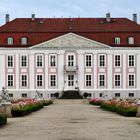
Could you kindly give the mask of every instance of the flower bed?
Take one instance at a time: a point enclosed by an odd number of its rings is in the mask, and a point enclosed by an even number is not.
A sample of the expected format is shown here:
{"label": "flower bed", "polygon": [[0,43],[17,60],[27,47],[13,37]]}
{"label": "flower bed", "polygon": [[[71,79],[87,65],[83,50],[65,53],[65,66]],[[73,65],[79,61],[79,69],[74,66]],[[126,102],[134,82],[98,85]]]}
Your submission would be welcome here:
{"label": "flower bed", "polygon": [[7,117],[4,115],[0,114],[0,126],[5,125],[7,122]]}
{"label": "flower bed", "polygon": [[110,111],[115,112],[119,114],[124,116],[128,116],[132,117],[136,116],[137,110],[137,106],[135,101],[129,100],[116,100],[112,99],[114,100],[103,101],[101,104],[101,108],[103,108]]}
{"label": "flower bed", "polygon": [[12,103],[12,107],[11,112],[13,117],[17,117],[24,116],[30,113],[38,110],[42,108],[47,105],[49,105],[53,103],[52,100],[41,100],[39,101],[35,99],[20,99],[16,100],[13,100]]}
{"label": "flower bed", "polygon": [[90,99],[89,102],[91,105],[95,105],[100,106],[102,102],[102,100],[98,98],[92,98],[94,99]]}

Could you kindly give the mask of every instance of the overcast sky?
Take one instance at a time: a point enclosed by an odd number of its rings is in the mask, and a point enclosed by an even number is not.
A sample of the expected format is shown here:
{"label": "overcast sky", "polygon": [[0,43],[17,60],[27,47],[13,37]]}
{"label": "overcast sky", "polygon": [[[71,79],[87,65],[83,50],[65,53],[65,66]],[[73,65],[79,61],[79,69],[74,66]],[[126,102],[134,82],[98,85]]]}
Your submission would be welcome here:
{"label": "overcast sky", "polygon": [[84,17],[104,17],[107,12],[110,12],[112,17],[126,17],[130,19],[132,19],[132,14],[137,12],[138,16],[138,21],[140,24],[140,0],[0,0],[0,25],[1,25],[6,22],[5,21],[5,15],[6,13],[10,14],[10,19],[19,18],[30,17],[32,13],[36,14],[36,17],[62,17],[60,16],[66,17],[70,17],[68,16],[75,17],[79,17],[77,16]]}

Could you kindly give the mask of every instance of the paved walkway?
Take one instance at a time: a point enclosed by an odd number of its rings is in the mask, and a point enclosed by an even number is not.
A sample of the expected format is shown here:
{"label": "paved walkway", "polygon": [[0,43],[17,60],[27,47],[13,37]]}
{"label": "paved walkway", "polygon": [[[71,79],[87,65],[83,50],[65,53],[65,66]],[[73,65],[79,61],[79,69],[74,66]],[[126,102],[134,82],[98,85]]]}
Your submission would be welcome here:
{"label": "paved walkway", "polygon": [[8,124],[4,127],[0,128],[0,140],[140,140],[140,118],[129,118],[120,116],[110,112],[104,111],[94,106],[88,104],[82,100],[56,100],[54,104],[43,109],[39,111],[33,113],[25,117],[8,119]]}

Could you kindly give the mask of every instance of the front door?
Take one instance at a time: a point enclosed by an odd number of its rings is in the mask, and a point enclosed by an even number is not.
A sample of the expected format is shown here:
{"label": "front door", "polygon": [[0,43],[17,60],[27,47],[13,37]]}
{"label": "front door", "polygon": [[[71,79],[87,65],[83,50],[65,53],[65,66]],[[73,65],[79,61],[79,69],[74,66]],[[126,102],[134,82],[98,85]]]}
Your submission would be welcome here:
{"label": "front door", "polygon": [[66,82],[67,86],[67,89],[70,90],[74,90],[75,88],[75,79],[74,74],[68,74],[67,77],[67,84]]}

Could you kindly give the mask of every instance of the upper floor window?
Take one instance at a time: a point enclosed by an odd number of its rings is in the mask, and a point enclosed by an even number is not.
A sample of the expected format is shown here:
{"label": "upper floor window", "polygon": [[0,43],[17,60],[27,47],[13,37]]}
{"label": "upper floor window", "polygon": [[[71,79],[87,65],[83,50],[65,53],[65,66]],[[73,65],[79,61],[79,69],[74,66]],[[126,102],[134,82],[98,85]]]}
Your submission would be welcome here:
{"label": "upper floor window", "polygon": [[68,55],[68,66],[74,66],[74,55],[70,55],[72,54]]}
{"label": "upper floor window", "polygon": [[7,40],[7,44],[9,45],[13,45],[14,41],[15,40],[11,37],[8,37]]}
{"label": "upper floor window", "polygon": [[8,58],[8,67],[13,67],[13,56],[9,55]]}
{"label": "upper floor window", "polygon": [[132,75],[129,75],[129,86],[134,86],[135,82],[133,81],[135,81],[133,73]]}
{"label": "upper floor window", "polygon": [[115,44],[117,45],[118,43],[118,46],[121,42],[121,41],[120,37],[115,37]]}
{"label": "upper floor window", "polygon": [[100,75],[99,78],[99,86],[105,86],[105,75]]}
{"label": "upper floor window", "polygon": [[39,87],[43,86],[43,76],[41,75],[37,75],[37,86]]}
{"label": "upper floor window", "polygon": [[99,65],[100,67],[104,67],[105,65],[105,55],[100,55],[99,60],[100,61]]}
{"label": "upper floor window", "polygon": [[128,44],[133,45],[134,43],[134,37],[129,37],[128,40]]}
{"label": "upper floor window", "polygon": [[21,45],[27,45],[27,38],[26,37],[22,37],[21,40]]}
{"label": "upper floor window", "polygon": [[115,86],[120,86],[120,75],[115,75]]}
{"label": "upper floor window", "polygon": [[86,55],[86,67],[91,67],[92,63],[92,56],[90,55]]}
{"label": "upper floor window", "polygon": [[129,55],[129,66],[132,67],[134,66],[134,58],[135,60],[134,55]]}
{"label": "upper floor window", "polygon": [[42,55],[37,55],[37,67],[42,67],[43,66],[42,59]]}
{"label": "upper floor window", "polygon": [[115,66],[118,67],[120,66],[120,55],[115,55]]}
{"label": "upper floor window", "polygon": [[51,88],[52,86],[56,86],[56,75],[50,75],[50,84]]}
{"label": "upper floor window", "polygon": [[51,55],[50,58],[50,65],[51,67],[55,67],[56,65],[56,56],[55,55]]}
{"label": "upper floor window", "polygon": [[27,57],[28,56],[24,55],[22,56],[21,57],[21,67],[26,67],[27,65]]}
{"label": "upper floor window", "polygon": [[27,85],[27,75],[22,75],[21,78],[21,86],[26,87]]}
{"label": "upper floor window", "polygon": [[8,80],[7,81],[8,83],[8,87],[13,87],[13,75],[8,75]]}

